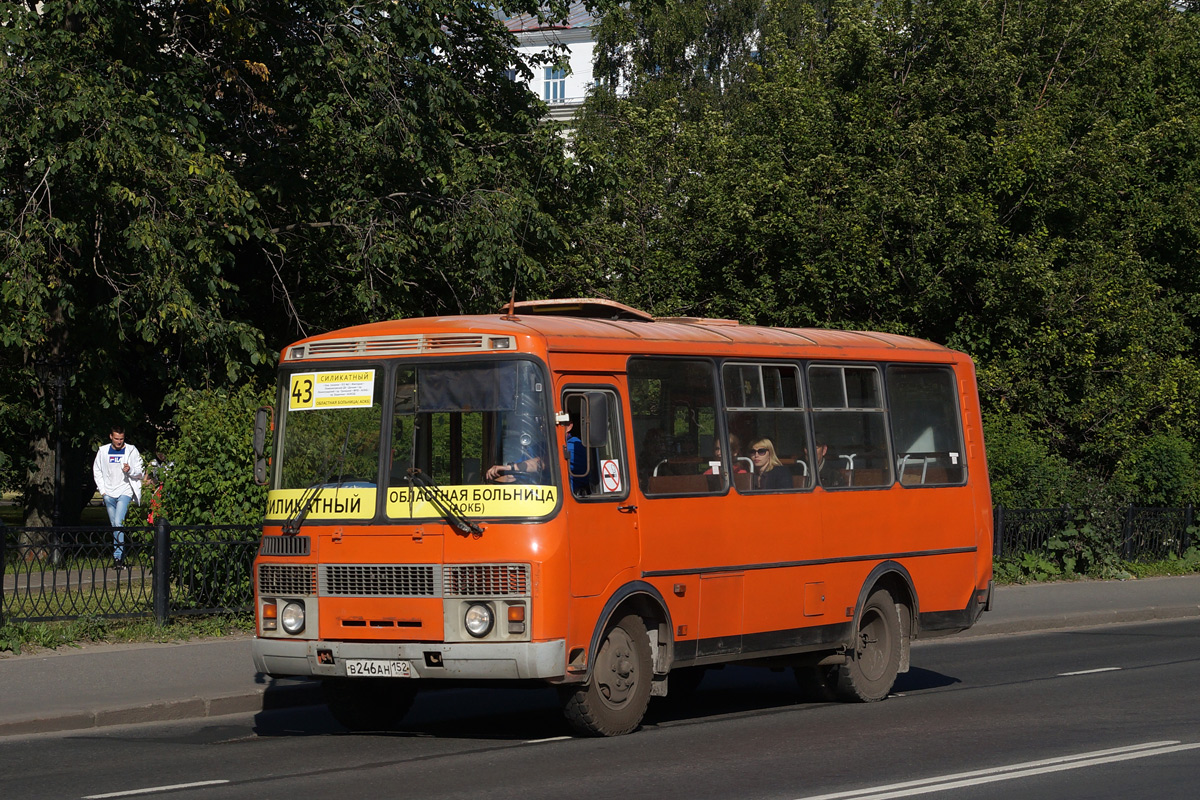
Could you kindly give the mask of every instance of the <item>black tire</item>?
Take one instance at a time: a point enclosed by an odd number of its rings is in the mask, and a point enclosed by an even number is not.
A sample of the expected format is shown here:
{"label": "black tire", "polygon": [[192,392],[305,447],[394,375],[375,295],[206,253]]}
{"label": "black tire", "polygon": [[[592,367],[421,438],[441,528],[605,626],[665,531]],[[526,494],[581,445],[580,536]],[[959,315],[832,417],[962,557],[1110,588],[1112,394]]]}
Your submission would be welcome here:
{"label": "black tire", "polygon": [[393,729],[410,709],[416,694],[416,687],[412,681],[404,679],[372,678],[332,678],[322,680],[323,693],[329,711],[339,724],[351,731],[381,731]]}
{"label": "black tire", "polygon": [[652,659],[647,631],[640,617],[629,614],[610,627],[594,659],[591,677],[585,685],[565,688],[563,708],[566,718],[576,732],[589,736],[615,736],[627,734],[639,726],[648,707],[653,676]]}
{"label": "black tire", "polygon": [[801,695],[802,701],[807,702],[824,703],[833,702],[839,699],[838,688],[840,666],[821,666],[813,664],[797,666],[793,668],[794,676]]}
{"label": "black tire", "polygon": [[841,699],[854,702],[875,702],[885,699],[893,687],[898,671],[901,652],[901,633],[900,612],[890,593],[883,589],[873,592],[862,609],[847,663],[838,668],[837,693]]}

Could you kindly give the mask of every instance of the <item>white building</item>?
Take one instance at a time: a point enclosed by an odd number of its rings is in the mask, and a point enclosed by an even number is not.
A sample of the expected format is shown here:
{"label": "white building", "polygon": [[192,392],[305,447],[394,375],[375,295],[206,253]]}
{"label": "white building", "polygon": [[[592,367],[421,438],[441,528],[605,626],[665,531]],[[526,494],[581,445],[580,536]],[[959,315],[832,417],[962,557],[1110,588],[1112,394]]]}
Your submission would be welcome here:
{"label": "white building", "polygon": [[[560,24],[544,24],[527,14],[501,18],[507,28],[516,35],[519,44],[518,51],[523,58],[546,52],[550,46],[557,44],[566,45],[569,55],[567,68],[547,66],[538,67],[528,87],[548,104],[550,120],[570,123],[594,83],[593,66],[595,20],[581,2],[576,1],[571,4],[568,18]],[[510,75],[516,79],[515,69]]]}

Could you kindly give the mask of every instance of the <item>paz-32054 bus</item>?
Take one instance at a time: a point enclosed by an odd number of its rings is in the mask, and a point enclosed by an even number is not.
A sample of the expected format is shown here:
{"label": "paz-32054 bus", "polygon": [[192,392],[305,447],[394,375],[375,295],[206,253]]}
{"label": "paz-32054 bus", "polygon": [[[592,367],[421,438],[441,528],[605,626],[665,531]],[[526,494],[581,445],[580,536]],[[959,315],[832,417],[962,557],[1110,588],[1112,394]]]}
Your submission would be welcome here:
{"label": "paz-32054 bus", "polygon": [[272,459],[260,462],[270,499],[255,569],[256,667],[267,675],[319,677],[332,714],[350,729],[385,729],[401,719],[419,688],[449,681],[526,681],[559,686],[567,718],[578,731],[596,735],[621,735],[638,727],[651,697],[692,688],[705,667],[731,662],[793,668],[803,690],[818,698],[881,701],[908,663],[913,638],[967,629],[991,602],[992,518],[974,369],[967,355],[924,341],[890,334],[744,326],[728,320],[657,318],[607,300],[520,302],[501,314],[403,320],[362,325],[299,341],[282,351]]}

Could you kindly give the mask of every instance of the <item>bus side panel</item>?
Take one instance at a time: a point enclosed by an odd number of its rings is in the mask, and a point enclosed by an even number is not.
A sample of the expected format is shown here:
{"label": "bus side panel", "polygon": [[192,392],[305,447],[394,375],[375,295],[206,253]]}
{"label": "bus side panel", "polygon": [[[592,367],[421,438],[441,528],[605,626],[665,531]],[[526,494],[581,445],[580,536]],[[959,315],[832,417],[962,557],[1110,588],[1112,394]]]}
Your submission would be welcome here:
{"label": "bus side panel", "polygon": [[863,580],[879,561],[891,560],[903,563],[913,577],[920,611],[956,611],[964,608],[975,590],[975,574],[978,555],[974,494],[969,486],[920,488],[912,489],[895,486],[887,490],[826,492],[822,500],[822,513],[828,557],[845,561],[863,559],[845,578],[837,580],[836,595],[839,606],[852,607],[858,602]]}
{"label": "bus side panel", "polygon": [[967,453],[969,480],[974,494],[976,542],[978,549],[975,585],[977,589],[986,589],[991,581],[993,572],[993,512],[976,377],[974,367],[968,358],[958,365],[959,386]]}

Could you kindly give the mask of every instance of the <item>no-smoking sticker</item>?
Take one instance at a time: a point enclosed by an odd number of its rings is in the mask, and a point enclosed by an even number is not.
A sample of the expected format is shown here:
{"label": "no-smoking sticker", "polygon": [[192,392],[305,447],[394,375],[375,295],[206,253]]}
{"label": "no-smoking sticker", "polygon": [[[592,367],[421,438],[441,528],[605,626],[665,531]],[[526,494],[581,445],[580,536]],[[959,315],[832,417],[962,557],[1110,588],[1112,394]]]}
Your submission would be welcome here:
{"label": "no-smoking sticker", "polygon": [[600,469],[602,488],[605,493],[619,493],[622,489],[621,471],[617,460],[610,459],[601,461]]}

